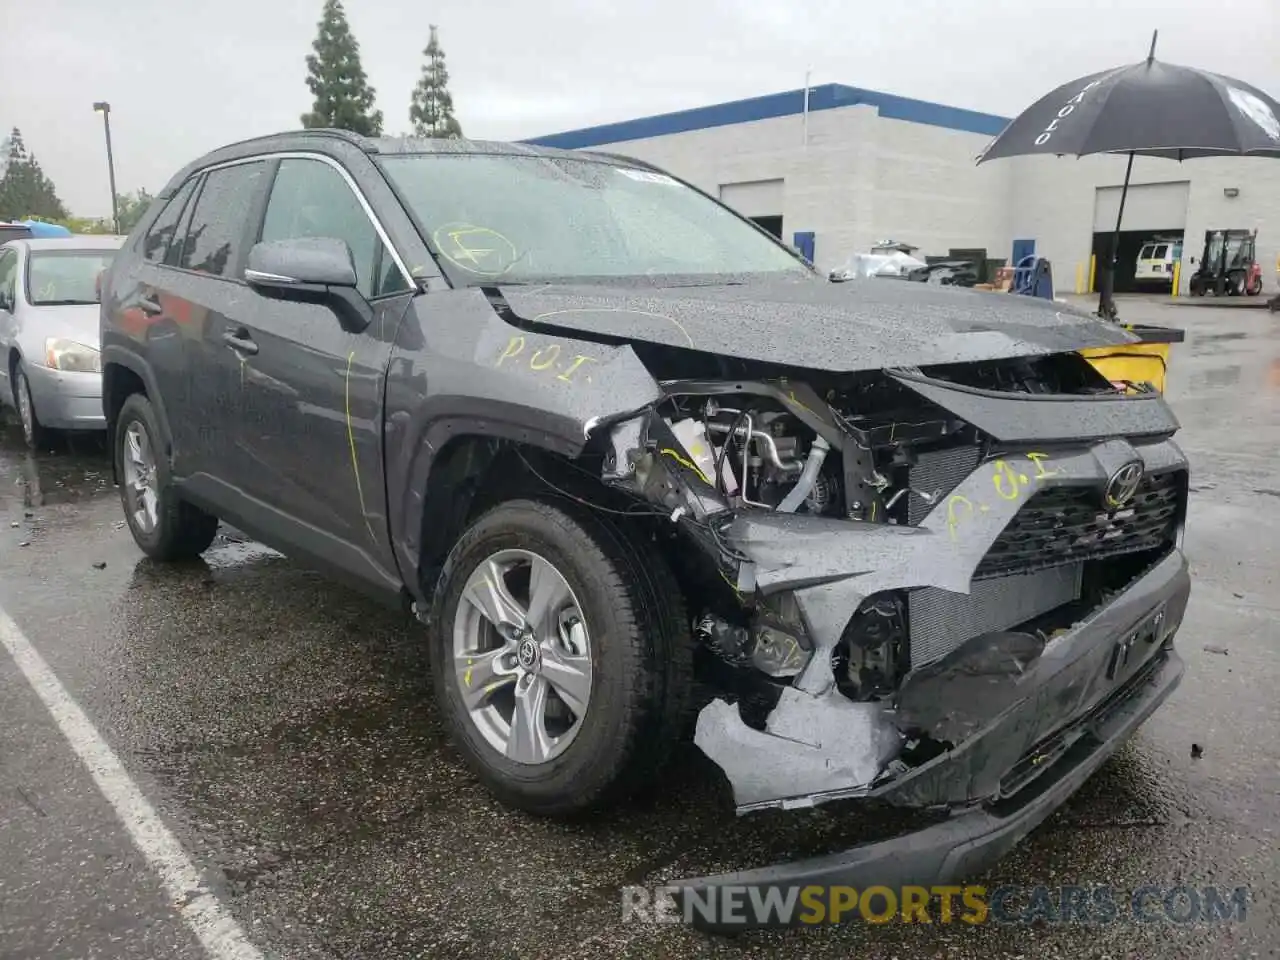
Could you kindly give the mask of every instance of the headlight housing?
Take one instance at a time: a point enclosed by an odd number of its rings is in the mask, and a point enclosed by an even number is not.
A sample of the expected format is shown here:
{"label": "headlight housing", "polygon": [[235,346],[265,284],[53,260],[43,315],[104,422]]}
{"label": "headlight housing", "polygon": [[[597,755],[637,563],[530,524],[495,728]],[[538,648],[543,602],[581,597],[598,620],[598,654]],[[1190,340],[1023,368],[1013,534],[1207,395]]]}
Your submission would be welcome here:
{"label": "headlight housing", "polygon": [[46,363],[49,368],[66,372],[101,373],[101,363],[99,350],[84,344],[64,338],[49,338],[46,342]]}

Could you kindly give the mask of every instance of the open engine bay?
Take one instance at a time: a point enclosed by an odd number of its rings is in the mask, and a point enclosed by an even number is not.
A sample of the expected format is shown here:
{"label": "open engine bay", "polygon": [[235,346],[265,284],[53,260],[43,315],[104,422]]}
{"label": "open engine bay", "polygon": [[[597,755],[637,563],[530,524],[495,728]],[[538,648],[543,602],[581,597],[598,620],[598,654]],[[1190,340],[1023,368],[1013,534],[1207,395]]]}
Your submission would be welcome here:
{"label": "open engine bay", "polygon": [[[966,774],[922,792],[910,786],[911,776],[957,748],[1026,695],[1026,676],[1043,669],[1044,653],[1177,550],[1186,496],[1186,460],[1170,438],[1178,425],[1158,394],[1123,393],[1074,352],[1035,357],[854,374],[663,380],[661,402],[610,420],[604,481],[659,508],[694,549],[678,549],[694,579],[713,561],[694,624],[704,668],[722,694],[701,708],[695,742],[728,773],[740,812],[765,806],[800,806],[873,792],[906,804],[975,802],[1011,788]],[[1012,769],[1067,719],[1053,713],[1027,719],[1007,763]],[[1181,610],[1169,610],[1155,631],[1162,640],[1175,628]]]}

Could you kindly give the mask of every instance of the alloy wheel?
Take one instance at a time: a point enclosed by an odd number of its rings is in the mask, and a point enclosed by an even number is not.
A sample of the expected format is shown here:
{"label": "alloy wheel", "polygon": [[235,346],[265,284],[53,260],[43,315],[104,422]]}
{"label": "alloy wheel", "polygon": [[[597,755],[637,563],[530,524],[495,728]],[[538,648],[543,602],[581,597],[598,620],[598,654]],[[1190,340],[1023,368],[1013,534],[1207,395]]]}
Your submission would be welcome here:
{"label": "alloy wheel", "polygon": [[578,735],[590,703],[592,680],[590,637],[581,607],[565,576],[548,560],[527,550],[507,549],[492,554],[472,571],[464,587],[454,619],[452,651],[455,677],[468,718],[488,744],[510,761],[528,765],[544,764],[560,755]]}
{"label": "alloy wheel", "polygon": [[123,440],[123,473],[130,514],[135,525],[143,534],[149,534],[155,529],[158,522],[158,494],[156,488],[156,463],[151,441],[145,428],[141,422],[134,420],[127,425]]}

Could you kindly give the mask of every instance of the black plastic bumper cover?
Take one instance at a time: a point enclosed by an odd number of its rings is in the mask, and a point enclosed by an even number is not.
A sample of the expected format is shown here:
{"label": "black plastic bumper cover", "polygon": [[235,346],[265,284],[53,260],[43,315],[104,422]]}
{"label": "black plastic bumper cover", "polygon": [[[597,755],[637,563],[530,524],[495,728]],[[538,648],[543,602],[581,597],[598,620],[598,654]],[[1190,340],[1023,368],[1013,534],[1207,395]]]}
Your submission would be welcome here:
{"label": "black plastic bumper cover", "polygon": [[[705,891],[712,887],[744,889],[743,902],[766,902],[772,888],[785,896],[789,889],[813,885],[898,888],[909,885],[929,886],[969,881],[1004,856],[1073,794],[1135,731],[1178,686],[1185,668],[1169,639],[1132,676],[1119,697],[1102,705],[1086,722],[1089,731],[1022,790],[993,806],[976,807],[916,832],[888,840],[861,845],[839,853],[740,872],[677,881],[676,886],[689,891]],[[717,931],[741,930],[766,925],[747,911],[735,911],[735,917],[711,920],[695,909],[690,916],[696,927]]]}

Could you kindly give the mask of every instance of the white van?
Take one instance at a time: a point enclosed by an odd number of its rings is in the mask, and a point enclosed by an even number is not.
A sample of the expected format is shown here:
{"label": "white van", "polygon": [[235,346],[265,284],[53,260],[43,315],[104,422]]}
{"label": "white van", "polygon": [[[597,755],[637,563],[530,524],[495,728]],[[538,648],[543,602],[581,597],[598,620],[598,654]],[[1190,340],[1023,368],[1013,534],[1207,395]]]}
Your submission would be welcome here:
{"label": "white van", "polygon": [[1174,265],[1182,256],[1182,241],[1151,240],[1144,243],[1138,254],[1134,278],[1137,285],[1172,285]]}

